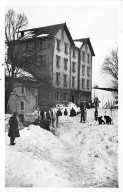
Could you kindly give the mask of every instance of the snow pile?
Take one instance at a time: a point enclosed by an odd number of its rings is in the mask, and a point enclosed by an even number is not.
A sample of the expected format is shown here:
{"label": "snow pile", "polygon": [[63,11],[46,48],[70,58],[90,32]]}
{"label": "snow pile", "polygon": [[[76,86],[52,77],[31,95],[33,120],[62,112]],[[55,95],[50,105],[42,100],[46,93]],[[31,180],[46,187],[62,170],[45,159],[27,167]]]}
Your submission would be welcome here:
{"label": "snow pile", "polygon": [[63,104],[57,104],[55,108],[55,109],[59,110],[57,109],[60,109],[63,115],[66,108],[68,112],[68,115],[70,115],[70,110],[73,108],[76,112],[76,113],[80,111],[80,107],[77,107],[76,104],[75,104],[71,102],[69,102],[66,106]]}
{"label": "snow pile", "polygon": [[28,113],[24,114],[24,119],[25,121],[34,122],[38,117],[38,111],[36,110],[32,113]]}
{"label": "snow pile", "polygon": [[45,37],[50,35],[48,34],[41,34],[36,37]]}
{"label": "snow pile", "polygon": [[32,125],[31,125],[27,128],[23,129],[20,133],[20,138],[16,138],[16,144],[14,147],[8,145],[9,141],[9,137],[6,137],[6,186],[17,187],[46,187],[47,185],[50,187],[58,186],[62,187],[67,186],[71,186],[68,181],[67,181],[62,177],[62,173],[55,168],[52,164],[52,160],[50,160],[56,158],[54,159],[60,158],[60,151],[62,150],[63,146],[58,140],[51,132],[47,131],[44,130],[39,127]]}
{"label": "snow pile", "polygon": [[[100,184],[117,186],[118,180],[118,134],[117,115],[117,111],[113,111],[113,124],[111,125],[107,125],[107,124],[98,126],[100,125],[93,120],[93,117],[94,109],[90,109],[89,111],[88,109],[88,122],[84,124],[80,123],[78,124],[80,120],[80,116],[75,117],[77,118],[73,118],[67,117],[65,120],[65,117],[61,117],[60,120],[60,125],[63,125],[60,129],[61,135],[61,139],[67,141],[65,142],[70,143],[71,147],[76,148],[76,152],[78,153],[78,158],[80,158],[81,163],[84,167],[84,169],[88,173],[90,178],[89,183],[92,186],[100,183]],[[99,109],[99,114],[103,116],[106,111],[110,116],[110,110],[106,110]],[[85,181],[86,185],[87,187],[87,181]]]}
{"label": "snow pile", "polygon": [[[113,121],[113,125],[98,125],[94,120],[94,109],[89,109],[87,112],[87,117],[88,121],[85,123],[80,123],[80,114],[75,117],[71,117],[62,115],[59,119],[59,124],[56,129],[58,132],[58,136],[55,136],[50,132],[43,129],[38,126],[31,125],[20,132],[20,137],[16,139],[16,145],[12,146],[9,145],[9,138],[6,133],[6,179],[6,186],[13,187],[13,186],[18,187],[92,187],[96,186],[107,187],[118,187],[118,135],[117,114],[117,110],[112,112]],[[106,111],[106,114],[110,116],[111,113],[110,110],[106,110],[99,109],[99,115],[104,116]]]}

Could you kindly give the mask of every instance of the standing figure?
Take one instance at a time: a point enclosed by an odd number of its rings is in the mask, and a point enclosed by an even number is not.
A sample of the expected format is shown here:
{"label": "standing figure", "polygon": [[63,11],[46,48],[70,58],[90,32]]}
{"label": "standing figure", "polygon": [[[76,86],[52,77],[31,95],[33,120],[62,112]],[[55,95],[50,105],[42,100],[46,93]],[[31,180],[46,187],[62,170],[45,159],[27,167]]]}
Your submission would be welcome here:
{"label": "standing figure", "polygon": [[84,124],[85,122],[86,112],[85,107],[83,103],[83,101],[80,105],[81,115],[81,122],[80,120],[81,124],[83,120]]}
{"label": "standing figure", "polygon": [[98,119],[98,111],[99,110],[95,109],[94,116],[95,121],[99,120]]}
{"label": "standing figure", "polygon": [[72,106],[72,109],[70,111],[70,117],[76,116],[76,112],[73,108]]}
{"label": "standing figure", "polygon": [[64,115],[67,116],[68,114],[67,109],[65,107]]}
{"label": "standing figure", "polygon": [[43,109],[40,111],[40,116],[41,120],[44,120],[45,116],[45,113]]}
{"label": "standing figure", "polygon": [[16,137],[20,137],[20,135],[18,125],[18,119],[17,121],[18,114],[19,113],[15,112],[14,111],[13,116],[10,117],[9,122],[10,127],[9,130],[8,135],[10,138],[10,145],[15,145],[15,143],[14,142]]}
{"label": "standing figure", "polygon": [[60,109],[58,109],[56,115],[56,125],[58,125],[59,116],[62,116],[62,113]]}

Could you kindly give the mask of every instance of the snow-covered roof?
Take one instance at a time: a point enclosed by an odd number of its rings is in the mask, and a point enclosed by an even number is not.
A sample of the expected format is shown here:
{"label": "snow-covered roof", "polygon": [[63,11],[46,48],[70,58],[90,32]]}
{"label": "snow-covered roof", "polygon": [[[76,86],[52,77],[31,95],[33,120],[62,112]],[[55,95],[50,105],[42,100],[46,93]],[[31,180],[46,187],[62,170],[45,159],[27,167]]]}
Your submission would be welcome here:
{"label": "snow-covered roof", "polygon": [[74,42],[76,47],[80,48],[82,45],[82,43],[80,42]]}

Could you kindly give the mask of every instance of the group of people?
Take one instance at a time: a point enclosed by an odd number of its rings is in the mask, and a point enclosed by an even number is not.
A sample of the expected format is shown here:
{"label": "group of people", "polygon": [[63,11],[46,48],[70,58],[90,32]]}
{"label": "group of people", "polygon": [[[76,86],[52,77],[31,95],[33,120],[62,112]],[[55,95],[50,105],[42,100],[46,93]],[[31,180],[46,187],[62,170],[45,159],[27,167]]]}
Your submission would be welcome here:
{"label": "group of people", "polygon": [[[43,108],[39,113],[38,111],[38,118],[35,120],[34,125],[38,125],[44,129],[50,131],[50,126],[54,127],[58,125],[59,116],[62,116],[62,113],[60,109],[56,110],[51,108],[46,113]],[[20,137],[19,128],[18,129],[19,120],[19,116],[17,112],[15,112],[14,111],[13,116],[10,117],[9,122],[10,127],[9,130],[8,135],[10,138],[10,145],[15,145],[15,141],[14,143],[16,137]],[[81,122],[85,123],[87,120],[87,114],[86,105],[82,102],[80,105],[80,112],[75,113],[77,112],[75,110],[72,106],[72,109],[70,111],[70,117],[73,117],[77,115],[77,114],[81,114],[81,117],[80,122],[83,123]],[[98,117],[98,109],[99,108],[95,107],[94,117],[95,121],[98,121],[99,123],[99,125],[103,123],[105,123],[102,119],[102,117]],[[107,124],[111,124],[112,119],[108,116],[104,116],[105,119]],[[68,112],[66,108],[65,107],[64,114],[66,117],[68,114]]]}
{"label": "group of people", "polygon": [[39,117],[35,120],[34,125],[38,125],[43,128],[50,131],[50,125],[53,127],[55,127],[55,122],[57,127],[58,123],[59,116],[63,115],[62,114],[61,110],[59,108],[56,112],[55,110],[51,108],[52,109],[49,109],[46,113],[43,108],[42,110],[41,108],[41,111],[39,111],[38,116]]}

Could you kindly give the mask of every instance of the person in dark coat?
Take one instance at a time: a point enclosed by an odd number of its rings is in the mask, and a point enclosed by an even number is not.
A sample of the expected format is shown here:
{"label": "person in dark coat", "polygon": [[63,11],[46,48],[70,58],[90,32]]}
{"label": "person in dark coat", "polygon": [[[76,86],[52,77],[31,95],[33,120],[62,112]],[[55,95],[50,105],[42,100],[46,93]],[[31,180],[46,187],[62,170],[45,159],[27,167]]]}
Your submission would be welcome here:
{"label": "person in dark coat", "polygon": [[86,111],[86,109],[83,103],[83,101],[80,105],[81,115],[81,121],[80,121],[82,124],[82,120],[85,124]]}
{"label": "person in dark coat", "polygon": [[43,128],[50,131],[50,128],[51,118],[49,110],[46,114],[46,120],[45,118],[42,122],[42,128]]}
{"label": "person in dark coat", "polygon": [[98,110],[96,108],[94,114],[95,121],[99,120],[98,119]]}
{"label": "person in dark coat", "polygon": [[70,111],[70,117],[76,116],[76,112],[73,108],[72,106],[72,109]]}
{"label": "person in dark coat", "polygon": [[62,113],[60,109],[58,109],[56,115],[56,125],[58,125],[59,116],[62,116]]}
{"label": "person in dark coat", "polygon": [[10,138],[10,145],[15,145],[15,143],[14,142],[16,137],[20,137],[20,135],[18,125],[18,119],[17,121],[18,114],[19,113],[15,112],[14,111],[13,116],[10,117],[9,122],[10,127],[9,130],[8,135]]}
{"label": "person in dark coat", "polygon": [[45,117],[45,113],[43,109],[40,111],[40,116],[42,121]]}
{"label": "person in dark coat", "polygon": [[67,116],[68,114],[67,109],[65,107],[64,115]]}

